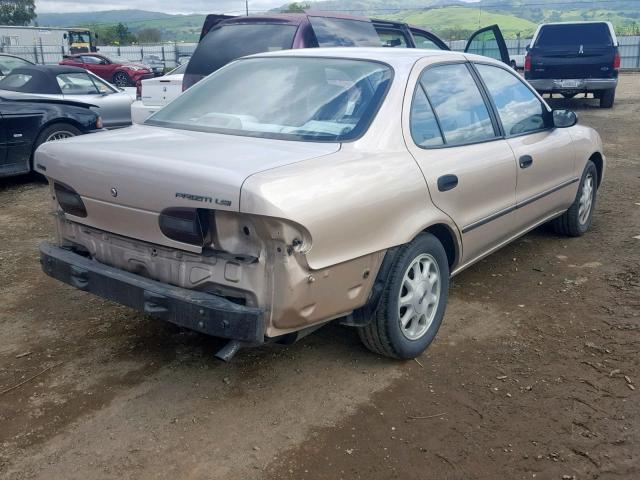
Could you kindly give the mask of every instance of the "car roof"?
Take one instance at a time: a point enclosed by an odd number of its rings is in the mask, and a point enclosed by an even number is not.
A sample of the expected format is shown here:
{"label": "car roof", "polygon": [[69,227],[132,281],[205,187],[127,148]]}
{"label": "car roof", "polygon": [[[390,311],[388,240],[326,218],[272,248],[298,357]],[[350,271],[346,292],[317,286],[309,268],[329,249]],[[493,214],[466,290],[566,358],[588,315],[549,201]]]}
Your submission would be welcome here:
{"label": "car roof", "polygon": [[11,90],[27,93],[50,94],[62,94],[61,90],[55,77],[60,74],[71,73],[88,73],[84,69],[77,67],[62,65],[32,65],[28,66],[17,67],[10,72],[9,76],[19,74],[30,75],[31,77],[23,86]]}
{"label": "car roof", "polygon": [[269,57],[273,56],[310,57],[325,57],[380,61],[395,66],[414,64],[417,60],[428,57],[442,57],[438,60],[465,60],[470,57],[486,59],[488,57],[481,57],[473,55],[467,55],[461,52],[448,51],[444,50],[432,50],[409,48],[367,47],[332,47],[328,48],[298,49],[268,52],[252,55],[249,57]]}
{"label": "car roof", "polygon": [[304,12],[294,13],[278,13],[232,17],[221,21],[220,25],[224,24],[241,23],[268,23],[275,22],[300,25],[308,18],[313,17],[348,19],[370,22],[370,18],[325,11],[318,11],[308,10]]}

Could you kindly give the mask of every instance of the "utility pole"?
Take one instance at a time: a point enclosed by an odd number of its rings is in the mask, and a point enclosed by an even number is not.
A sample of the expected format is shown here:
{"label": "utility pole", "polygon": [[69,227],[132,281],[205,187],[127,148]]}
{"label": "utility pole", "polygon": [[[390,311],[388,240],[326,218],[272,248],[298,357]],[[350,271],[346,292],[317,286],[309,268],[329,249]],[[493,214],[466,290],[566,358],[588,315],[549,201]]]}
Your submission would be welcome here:
{"label": "utility pole", "polygon": [[249,5],[248,0],[245,0],[246,14],[246,16],[249,16]]}

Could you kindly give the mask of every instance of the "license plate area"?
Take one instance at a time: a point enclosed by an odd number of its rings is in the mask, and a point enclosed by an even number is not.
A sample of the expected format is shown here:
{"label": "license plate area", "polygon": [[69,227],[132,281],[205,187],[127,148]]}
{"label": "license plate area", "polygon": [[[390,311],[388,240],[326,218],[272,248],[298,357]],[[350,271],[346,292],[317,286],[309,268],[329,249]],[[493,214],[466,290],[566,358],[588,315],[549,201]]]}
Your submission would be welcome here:
{"label": "license plate area", "polygon": [[568,80],[560,80],[559,83],[560,87],[565,88],[578,88],[581,84],[581,80],[570,79]]}

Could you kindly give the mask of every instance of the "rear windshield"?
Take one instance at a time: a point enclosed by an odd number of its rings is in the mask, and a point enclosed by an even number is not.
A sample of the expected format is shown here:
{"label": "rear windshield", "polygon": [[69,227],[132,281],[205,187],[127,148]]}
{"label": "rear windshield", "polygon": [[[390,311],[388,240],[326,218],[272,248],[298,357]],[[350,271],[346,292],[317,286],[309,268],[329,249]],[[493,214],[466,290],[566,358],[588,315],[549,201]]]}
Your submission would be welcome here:
{"label": "rear windshield", "polygon": [[168,105],[146,120],[146,124],[179,129],[288,140],[337,141],[353,140],[365,132],[384,98],[393,75],[390,66],[375,62],[346,59],[291,57],[263,57],[240,60],[218,71],[188,90]]}
{"label": "rear windshield", "polygon": [[189,76],[195,76],[191,80],[192,84],[232,61],[243,56],[270,51],[288,49],[292,47],[297,26],[285,24],[228,24],[211,30],[202,40],[199,44],[189,62],[185,74]]}
{"label": "rear windshield", "polygon": [[604,23],[586,23],[582,24],[569,24],[547,25],[542,27],[536,41],[535,46],[540,47],[563,47],[569,45],[587,45],[612,46],[613,43],[608,25]]}
{"label": "rear windshield", "polygon": [[309,20],[316,35],[319,47],[381,47],[381,40],[372,23],[367,21],[333,18],[308,16]]}
{"label": "rear windshield", "polygon": [[22,91],[27,83],[32,79],[31,75],[19,73],[11,74],[0,80],[0,89],[8,90],[13,91]]}

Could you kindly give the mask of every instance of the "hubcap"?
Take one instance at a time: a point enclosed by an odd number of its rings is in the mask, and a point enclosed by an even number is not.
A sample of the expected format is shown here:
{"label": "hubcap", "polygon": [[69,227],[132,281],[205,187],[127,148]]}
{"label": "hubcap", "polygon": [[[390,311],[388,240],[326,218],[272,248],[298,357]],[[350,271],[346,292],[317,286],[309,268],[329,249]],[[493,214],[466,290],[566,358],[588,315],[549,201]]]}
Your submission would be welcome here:
{"label": "hubcap", "polygon": [[433,321],[439,304],[441,280],[438,264],[430,254],[421,254],[413,260],[405,272],[399,294],[398,309],[398,315],[402,333],[408,340],[416,340],[422,337],[427,332]]}
{"label": "hubcap", "polygon": [[593,200],[593,195],[594,185],[593,176],[590,172],[586,177],[583,183],[581,194],[579,202],[579,206],[578,217],[581,225],[585,225],[587,222],[590,216]]}
{"label": "hubcap", "polygon": [[69,138],[74,136],[75,135],[71,132],[67,131],[57,131],[52,133],[46,138],[45,142],[54,141]]}

